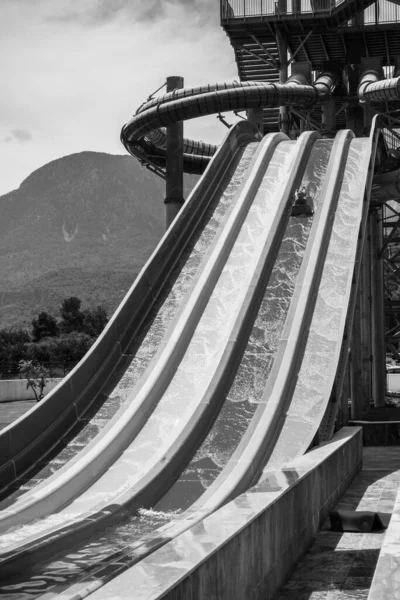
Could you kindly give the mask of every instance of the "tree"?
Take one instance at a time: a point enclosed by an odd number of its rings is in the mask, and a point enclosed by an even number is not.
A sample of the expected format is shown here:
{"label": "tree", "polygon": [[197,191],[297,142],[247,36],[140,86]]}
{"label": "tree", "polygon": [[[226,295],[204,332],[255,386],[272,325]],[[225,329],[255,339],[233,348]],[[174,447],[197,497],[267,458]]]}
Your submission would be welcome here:
{"label": "tree", "polygon": [[18,372],[18,362],[22,359],[26,358],[26,354],[30,339],[29,333],[21,327],[12,327],[0,330],[0,370],[1,376],[6,377],[14,374]]}
{"label": "tree", "polygon": [[87,310],[83,311],[84,317],[83,328],[83,332],[92,337],[97,338],[100,334],[106,325],[108,321],[107,311],[102,307],[99,304],[95,309],[91,310]]}
{"label": "tree", "polygon": [[37,342],[44,338],[50,337],[54,337],[58,335],[58,327],[56,319],[50,314],[44,311],[39,313],[37,318],[32,320],[32,337],[34,342]]}
{"label": "tree", "polygon": [[84,318],[84,313],[80,309],[81,304],[81,300],[75,296],[64,299],[60,308],[60,312],[62,319],[60,326],[61,330],[65,333],[69,333],[73,331],[81,332],[83,328]]}
{"label": "tree", "polygon": [[27,390],[30,386],[34,394],[37,402],[39,402],[43,397],[43,390],[46,384],[45,379],[48,375],[48,370],[42,365],[38,364],[31,360],[21,360],[19,363],[19,372],[24,375],[27,380]]}

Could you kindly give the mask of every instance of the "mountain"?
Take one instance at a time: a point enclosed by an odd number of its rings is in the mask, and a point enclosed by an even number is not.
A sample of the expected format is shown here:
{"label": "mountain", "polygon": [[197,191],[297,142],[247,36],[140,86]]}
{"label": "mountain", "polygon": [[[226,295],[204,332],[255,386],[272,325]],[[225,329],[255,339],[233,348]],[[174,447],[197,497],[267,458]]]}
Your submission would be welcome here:
{"label": "mountain", "polygon": [[[164,232],[164,209],[165,183],[129,156],[118,156],[94,152],[81,152],[51,162],[35,171],[23,181],[20,188],[0,197],[0,328],[18,324],[30,325],[31,320],[43,309],[59,318],[59,305],[64,298],[74,295],[82,299],[82,308],[91,308],[101,303],[111,315],[127,291]],[[196,181],[193,177],[186,180],[185,193],[186,197]]]}

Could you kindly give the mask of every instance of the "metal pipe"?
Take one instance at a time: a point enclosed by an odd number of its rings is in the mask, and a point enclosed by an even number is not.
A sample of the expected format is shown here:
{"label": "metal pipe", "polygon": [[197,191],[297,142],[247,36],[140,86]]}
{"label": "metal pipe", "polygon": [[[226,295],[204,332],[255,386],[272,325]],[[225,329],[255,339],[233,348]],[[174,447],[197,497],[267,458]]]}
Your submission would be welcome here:
{"label": "metal pipe", "polygon": [[358,89],[358,95],[360,102],[381,102],[394,100],[396,101],[400,100],[400,77],[396,77],[394,78],[381,80],[378,73],[375,71],[369,71],[362,75]]}

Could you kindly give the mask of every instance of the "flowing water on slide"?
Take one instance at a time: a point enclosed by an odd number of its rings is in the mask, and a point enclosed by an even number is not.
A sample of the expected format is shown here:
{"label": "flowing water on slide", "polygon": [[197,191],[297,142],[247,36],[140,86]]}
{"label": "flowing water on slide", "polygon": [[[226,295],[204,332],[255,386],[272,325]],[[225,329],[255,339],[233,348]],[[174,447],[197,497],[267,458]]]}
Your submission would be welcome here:
{"label": "flowing water on slide", "polygon": [[157,350],[158,346],[189,289],[207,251],[210,246],[220,234],[222,221],[226,218],[238,189],[243,181],[259,143],[253,143],[239,150],[228,172],[224,177],[220,185],[220,189],[210,204],[194,234],[189,241],[184,251],[146,320],[142,333],[127,350],[123,364],[119,365],[113,376],[85,414],[82,420],[70,431],[41,463],[36,465],[30,476],[18,481],[12,494],[8,494],[0,504],[0,510],[10,506],[20,496],[57,471],[88,445],[100,432],[128,399],[130,392],[146,369]]}
{"label": "flowing water on slide", "polygon": [[[313,220],[301,218],[290,218],[275,264],[240,364],[224,404],[214,424],[191,462],[171,489],[153,508],[141,509],[138,514],[129,516],[126,520],[116,525],[111,525],[101,532],[91,537],[87,543],[55,560],[40,566],[0,588],[0,595],[7,593],[10,599],[30,600],[47,591],[58,584],[71,583],[118,551],[125,551],[129,556],[129,545],[168,522],[191,505],[217,477],[232,455],[251,420],[264,389],[274,358],[287,313]],[[302,182],[315,203],[316,211],[323,199],[319,196],[333,141],[323,140],[314,145]]]}

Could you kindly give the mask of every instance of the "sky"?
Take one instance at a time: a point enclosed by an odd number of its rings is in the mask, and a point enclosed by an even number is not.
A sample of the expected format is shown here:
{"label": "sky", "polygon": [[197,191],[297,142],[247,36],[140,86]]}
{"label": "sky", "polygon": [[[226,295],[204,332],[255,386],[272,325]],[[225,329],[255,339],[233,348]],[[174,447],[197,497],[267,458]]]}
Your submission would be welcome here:
{"label": "sky", "polygon": [[[0,106],[0,195],[17,188],[32,171],[52,160],[76,152],[92,150],[118,154],[126,153],[119,140],[120,130],[144,100],[165,82],[166,76],[181,75],[187,86],[237,79],[237,72],[233,50],[219,23],[219,0],[0,0],[0,73],[1,81]],[[214,116],[185,122],[185,136],[215,143],[220,142],[226,132],[224,125]]]}

